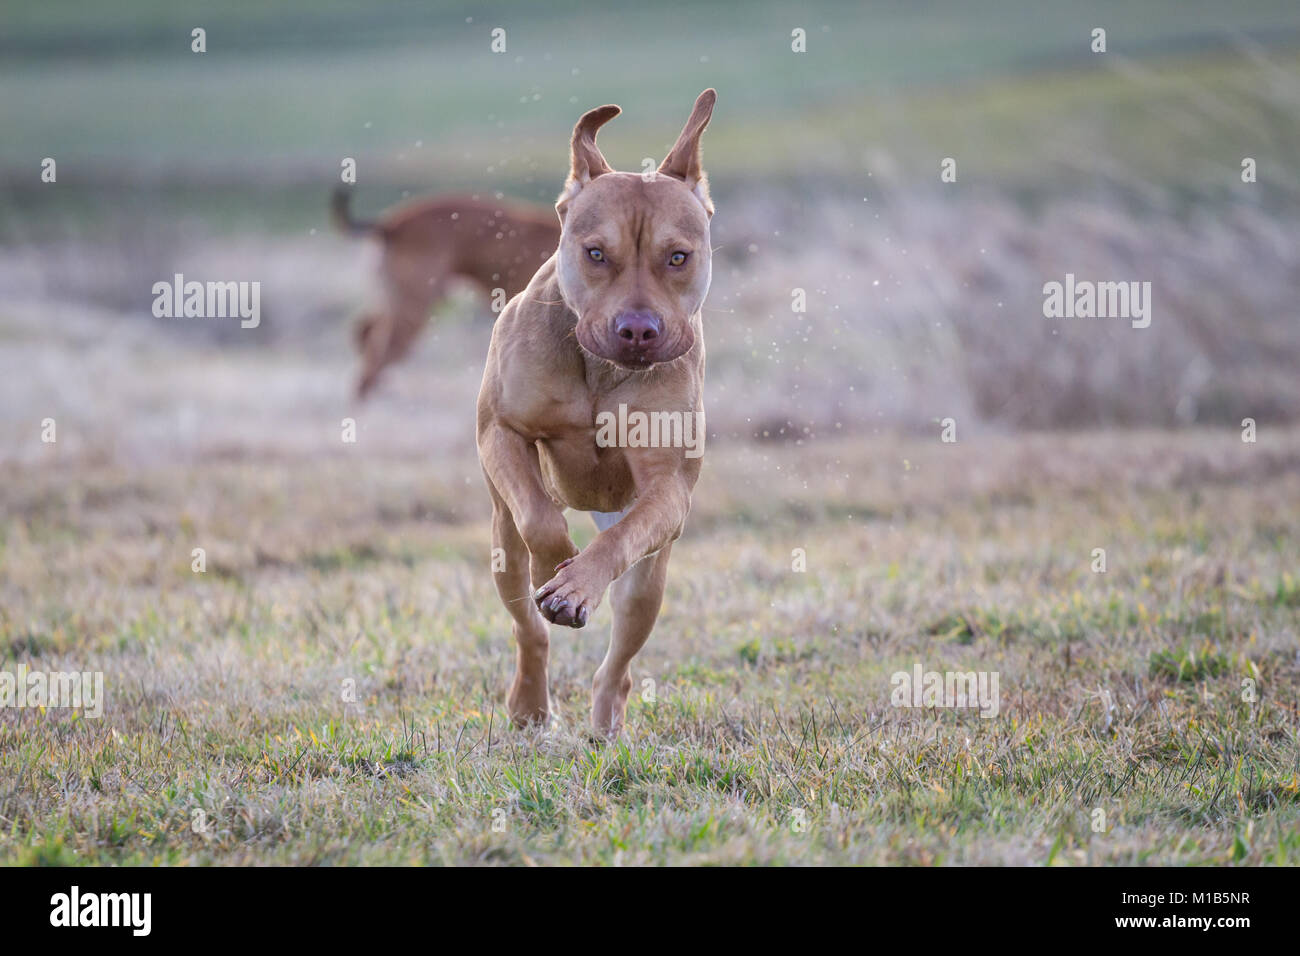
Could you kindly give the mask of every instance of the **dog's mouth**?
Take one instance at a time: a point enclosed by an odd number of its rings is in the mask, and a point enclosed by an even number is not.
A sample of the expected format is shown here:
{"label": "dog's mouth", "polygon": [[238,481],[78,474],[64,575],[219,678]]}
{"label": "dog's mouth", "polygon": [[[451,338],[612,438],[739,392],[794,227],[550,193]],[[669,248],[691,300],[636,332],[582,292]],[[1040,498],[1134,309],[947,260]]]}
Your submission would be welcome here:
{"label": "dog's mouth", "polygon": [[611,358],[607,360],[624,369],[631,371],[642,371],[647,370],[660,363],[645,356],[638,356],[629,358]]}
{"label": "dog's mouth", "polygon": [[639,372],[650,370],[656,366],[674,361],[690,350],[694,344],[694,334],[689,328],[671,340],[659,339],[652,345],[627,343],[618,338],[595,335],[580,322],[576,331],[577,344],[586,352],[627,371]]}
{"label": "dog's mouth", "polygon": [[583,351],[620,369],[633,372],[641,372],[649,370],[661,363],[646,356],[629,356],[604,354],[601,350],[588,348],[580,342]]}

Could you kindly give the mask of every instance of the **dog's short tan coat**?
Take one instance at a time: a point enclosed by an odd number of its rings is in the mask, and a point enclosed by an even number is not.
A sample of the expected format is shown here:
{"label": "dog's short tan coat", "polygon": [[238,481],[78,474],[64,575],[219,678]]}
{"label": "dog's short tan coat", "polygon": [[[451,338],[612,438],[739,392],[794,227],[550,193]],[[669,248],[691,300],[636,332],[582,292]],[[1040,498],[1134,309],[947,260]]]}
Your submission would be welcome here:
{"label": "dog's short tan coat", "polygon": [[[494,327],[478,403],[477,442],[493,505],[493,546],[505,560],[495,577],[498,593],[513,619],[518,669],[508,696],[508,711],[517,725],[546,722],[551,715],[548,691],[549,623],[583,627],[609,588],[614,626],[608,652],[594,677],[590,720],[599,733],[616,734],[622,725],[631,684],[630,663],[651,634],[661,604],[669,555],[686,519],[701,461],[677,447],[599,447],[596,416],[626,407],[631,411],[701,414],[705,363],[701,310],[711,280],[710,220],[713,210],[701,161],[700,139],[717,99],[713,90],[702,92],[673,150],[653,174],[613,172],[595,145],[596,131],[621,110],[609,105],[587,112],[573,130],[569,179],[556,207],[563,227],[559,246],[520,295],[511,300]],[[570,538],[564,508],[593,511],[600,532],[580,554]]]}
{"label": "dog's short tan coat", "polygon": [[356,391],[362,399],[372,390],[384,368],[405,356],[428,320],[432,307],[447,294],[452,279],[468,280],[486,294],[500,288],[510,297],[524,288],[539,266],[555,251],[560,235],[559,225],[549,209],[462,196],[434,197],[407,202],[373,222],[356,221],[349,211],[350,193],[343,187],[334,194],[332,212],[335,225],[347,234],[372,236],[381,242],[382,301],[364,314],[357,328],[357,346],[362,355],[362,369]]}

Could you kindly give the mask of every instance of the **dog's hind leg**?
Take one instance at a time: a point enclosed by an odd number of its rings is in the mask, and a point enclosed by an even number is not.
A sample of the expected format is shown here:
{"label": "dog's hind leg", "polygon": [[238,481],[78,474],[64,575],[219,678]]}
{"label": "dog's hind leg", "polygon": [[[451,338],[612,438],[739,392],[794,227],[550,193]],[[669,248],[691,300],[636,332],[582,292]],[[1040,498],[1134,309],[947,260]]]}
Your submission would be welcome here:
{"label": "dog's hind leg", "polygon": [[671,547],[671,542],[658,551],[638,561],[611,585],[610,596],[613,618],[611,641],[604,660],[596,672],[593,681],[591,719],[594,731],[608,737],[616,737],[623,727],[628,696],[632,687],[630,664],[650,636],[661,607]]}
{"label": "dog's hind leg", "polygon": [[429,319],[433,306],[447,295],[450,277],[450,263],[445,254],[431,256],[426,253],[401,249],[392,243],[385,246],[380,269],[383,306],[366,315],[358,329],[358,344],[363,358],[362,371],[357,388],[358,396],[364,398],[373,388],[384,369],[406,355]]}
{"label": "dog's hind leg", "polygon": [[383,370],[389,365],[401,360],[410,350],[420,332],[428,322],[433,305],[445,296],[447,283],[443,280],[438,280],[419,289],[417,294],[408,289],[394,288],[388,292],[384,308],[367,314],[358,327],[357,343],[362,355],[362,371],[358,386],[358,396],[364,398],[374,386]]}
{"label": "dog's hind leg", "polygon": [[372,311],[365,314],[358,324],[356,331],[356,343],[362,359],[362,367],[357,386],[357,397],[364,399],[373,388],[386,362],[394,320],[388,311]]}

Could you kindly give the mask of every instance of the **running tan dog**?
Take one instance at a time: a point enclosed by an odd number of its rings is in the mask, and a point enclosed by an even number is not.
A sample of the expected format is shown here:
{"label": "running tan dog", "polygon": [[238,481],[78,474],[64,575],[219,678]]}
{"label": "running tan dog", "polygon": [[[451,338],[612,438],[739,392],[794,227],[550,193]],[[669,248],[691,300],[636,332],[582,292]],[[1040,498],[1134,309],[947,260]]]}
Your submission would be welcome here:
{"label": "running tan dog", "polygon": [[[519,296],[510,301],[494,328],[478,403],[476,441],[494,507],[493,527],[494,575],[500,597],[514,620],[518,669],[507,701],[511,719],[520,726],[549,720],[547,622],[583,628],[610,587],[614,617],[611,644],[593,680],[591,719],[597,731],[614,736],[622,726],[631,682],[629,663],[647,641],[659,612],[672,543],[682,532],[702,460],[679,442],[685,423],[703,428],[702,387],[705,365],[701,310],[711,279],[710,219],[713,209],[701,163],[700,141],[717,97],[711,88],[700,95],[678,141],[655,174],[613,172],[595,145],[596,131],[621,111],[610,104],[585,113],[572,133],[570,175],[556,207],[563,227],[558,249]],[[677,427],[643,440],[611,441],[610,421],[639,414]],[[592,511],[599,533],[581,554],[569,538],[564,508]]]}
{"label": "running tan dog", "polygon": [[555,251],[561,231],[550,209],[461,197],[438,197],[405,203],[375,222],[355,221],[349,211],[350,191],[342,187],[333,194],[332,213],[335,224],[347,234],[376,236],[382,243],[381,277],[383,292],[383,305],[363,315],[357,329],[357,344],[364,361],[356,392],[363,399],[372,389],[384,367],[402,358],[410,349],[436,303],[447,294],[449,283],[456,278],[470,280],[486,294],[499,287],[510,297],[524,288],[538,267]]}

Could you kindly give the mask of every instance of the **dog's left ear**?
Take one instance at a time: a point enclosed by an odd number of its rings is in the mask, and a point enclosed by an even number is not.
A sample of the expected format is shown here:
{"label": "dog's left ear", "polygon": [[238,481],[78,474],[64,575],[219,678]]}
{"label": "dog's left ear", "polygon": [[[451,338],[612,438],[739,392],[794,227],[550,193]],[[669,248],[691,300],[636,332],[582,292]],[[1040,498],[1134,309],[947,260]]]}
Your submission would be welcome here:
{"label": "dog's left ear", "polygon": [[603,125],[621,113],[621,108],[612,104],[599,107],[585,113],[575,126],[571,140],[571,167],[564,190],[556,204],[557,211],[563,220],[566,205],[590,181],[599,176],[613,171],[596,145],[596,133]]}
{"label": "dog's left ear", "polygon": [[696,100],[693,110],[673,148],[658,169],[659,173],[683,181],[694,193],[711,217],[714,209],[708,190],[707,177],[703,170],[700,139],[708,124],[716,101],[716,90],[709,88],[702,92]]}

